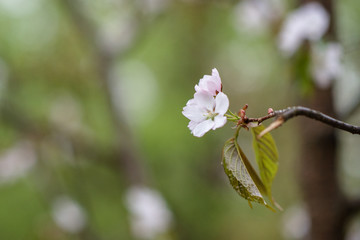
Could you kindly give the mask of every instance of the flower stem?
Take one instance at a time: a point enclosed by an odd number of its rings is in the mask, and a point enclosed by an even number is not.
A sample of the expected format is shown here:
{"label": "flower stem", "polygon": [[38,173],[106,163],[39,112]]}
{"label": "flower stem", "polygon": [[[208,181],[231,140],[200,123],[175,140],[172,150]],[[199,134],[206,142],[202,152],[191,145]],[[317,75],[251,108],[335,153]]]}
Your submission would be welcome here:
{"label": "flower stem", "polygon": [[240,124],[237,128],[234,136],[235,140],[237,140],[239,132],[242,127]]}

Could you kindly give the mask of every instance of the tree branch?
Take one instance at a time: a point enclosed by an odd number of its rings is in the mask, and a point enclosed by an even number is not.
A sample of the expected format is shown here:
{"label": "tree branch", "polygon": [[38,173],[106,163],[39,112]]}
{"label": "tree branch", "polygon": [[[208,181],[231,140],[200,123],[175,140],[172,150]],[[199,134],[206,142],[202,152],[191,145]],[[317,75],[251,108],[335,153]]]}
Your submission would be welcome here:
{"label": "tree branch", "polygon": [[260,134],[261,136],[266,133],[280,126],[285,122],[290,119],[294,117],[300,116],[304,116],[311,119],[316,120],[333,127],[349,132],[353,134],[360,134],[360,126],[357,126],[346,123],[331,117],[325,114],[315,110],[308,108],[300,106],[295,106],[280,110],[274,111],[263,117],[257,118],[247,118],[243,119],[243,123],[258,122],[259,124],[264,121],[271,118],[276,118],[276,121],[270,125],[267,129],[264,130],[264,133]]}

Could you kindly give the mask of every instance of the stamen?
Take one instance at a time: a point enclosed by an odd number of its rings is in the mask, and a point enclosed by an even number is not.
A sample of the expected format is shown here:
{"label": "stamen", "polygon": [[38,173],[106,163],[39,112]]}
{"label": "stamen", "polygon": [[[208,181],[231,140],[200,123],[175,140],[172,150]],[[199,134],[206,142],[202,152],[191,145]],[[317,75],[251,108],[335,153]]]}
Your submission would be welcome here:
{"label": "stamen", "polygon": [[209,111],[207,117],[207,119],[215,120],[214,119],[218,114],[219,116],[219,113],[211,112]]}

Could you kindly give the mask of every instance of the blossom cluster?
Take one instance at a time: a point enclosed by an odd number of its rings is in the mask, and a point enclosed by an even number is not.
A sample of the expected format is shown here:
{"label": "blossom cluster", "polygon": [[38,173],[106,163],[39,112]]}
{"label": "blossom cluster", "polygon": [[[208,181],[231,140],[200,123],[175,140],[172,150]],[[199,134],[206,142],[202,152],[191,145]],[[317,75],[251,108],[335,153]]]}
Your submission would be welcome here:
{"label": "blossom cluster", "polygon": [[299,48],[303,42],[307,40],[311,42],[315,42],[320,40],[328,29],[329,27],[330,19],[329,15],[322,5],[318,3],[314,2],[310,2],[290,13],[284,23],[279,36],[279,47],[281,51],[285,56],[289,57],[293,55]]}
{"label": "blossom cluster", "polygon": [[343,52],[340,44],[335,42],[322,42],[321,40],[329,29],[330,23],[330,15],[320,3],[314,2],[309,2],[300,7],[289,14],[284,23],[279,35],[279,48],[285,57],[290,57],[296,53],[305,41],[310,42],[311,64],[311,73],[314,81],[317,87],[324,89],[328,88],[332,84],[333,80],[338,78],[342,71],[342,58]]}
{"label": "blossom cluster", "polygon": [[182,114],[190,120],[188,126],[192,134],[197,137],[201,137],[210,130],[214,130],[221,127],[225,125],[227,119],[224,115],[227,111],[229,107],[229,100],[227,96],[222,92],[222,84],[220,76],[216,68],[212,69],[212,75],[205,75],[201,80],[200,78],[199,84],[195,86],[195,91],[194,98],[189,100],[186,105],[183,109]]}

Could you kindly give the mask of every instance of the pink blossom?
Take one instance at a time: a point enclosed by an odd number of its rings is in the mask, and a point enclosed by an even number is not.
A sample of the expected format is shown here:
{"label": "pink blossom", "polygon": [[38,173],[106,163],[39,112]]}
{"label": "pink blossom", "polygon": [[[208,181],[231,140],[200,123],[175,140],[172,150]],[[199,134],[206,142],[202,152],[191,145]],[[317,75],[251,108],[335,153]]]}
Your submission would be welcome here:
{"label": "pink blossom", "polygon": [[227,119],[224,115],[227,111],[229,106],[229,100],[227,96],[222,92],[222,86],[221,79],[218,72],[216,68],[213,68],[211,76],[207,75],[200,79],[199,84],[195,86],[196,93],[194,94],[194,98],[189,100],[186,105],[183,109],[182,114],[190,120],[188,127],[193,135],[197,137],[201,137],[207,132],[212,129],[214,130],[221,127],[226,123]]}
{"label": "pink blossom", "polygon": [[212,70],[212,75],[203,75],[205,76],[201,79],[200,80],[198,85],[195,85],[195,91],[198,92],[207,92],[215,96],[220,92],[222,91],[222,86],[221,79],[218,72],[216,68],[215,68],[213,69]]}

